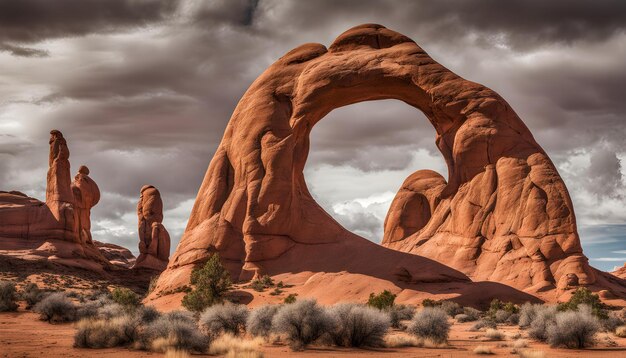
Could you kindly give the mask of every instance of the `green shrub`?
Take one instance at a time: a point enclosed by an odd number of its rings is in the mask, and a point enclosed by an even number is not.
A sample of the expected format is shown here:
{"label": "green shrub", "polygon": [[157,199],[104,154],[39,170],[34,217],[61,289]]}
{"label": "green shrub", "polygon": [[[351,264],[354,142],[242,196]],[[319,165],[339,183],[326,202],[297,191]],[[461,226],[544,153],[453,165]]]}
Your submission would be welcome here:
{"label": "green shrub", "polygon": [[601,302],[599,296],[591,292],[588,288],[584,287],[579,287],[573,294],[568,302],[565,302],[558,305],[558,311],[577,311],[579,305],[587,305],[591,307],[592,314],[597,317],[601,319],[607,319],[608,315],[605,304]]}
{"label": "green shrub", "polygon": [[440,305],[440,302],[436,301],[432,299],[427,298],[422,301],[422,306],[425,307],[436,307]]}
{"label": "green shrub", "polygon": [[381,310],[389,308],[393,306],[395,301],[396,295],[385,289],[384,291],[378,294],[371,293],[368,300],[367,305],[377,308]]}
{"label": "green shrub", "polygon": [[15,284],[11,282],[5,281],[0,281],[0,312],[11,311],[16,311],[18,307],[17,302],[16,304],[17,298]]}
{"label": "green shrub", "polygon": [[193,270],[191,277],[191,284],[196,287],[184,296],[182,301],[182,305],[191,311],[200,312],[212,305],[218,303],[222,303],[224,294],[230,289],[232,284],[229,273],[222,265],[218,254],[214,253],[209,259],[202,268]]}
{"label": "green shrub", "polygon": [[141,304],[139,296],[131,290],[127,288],[116,288],[111,292],[112,299],[114,302],[119,304],[125,307],[135,307]]}
{"label": "green shrub", "polygon": [[296,302],[296,298],[297,294],[289,294],[288,296],[284,298],[283,302],[286,304],[291,304]]}

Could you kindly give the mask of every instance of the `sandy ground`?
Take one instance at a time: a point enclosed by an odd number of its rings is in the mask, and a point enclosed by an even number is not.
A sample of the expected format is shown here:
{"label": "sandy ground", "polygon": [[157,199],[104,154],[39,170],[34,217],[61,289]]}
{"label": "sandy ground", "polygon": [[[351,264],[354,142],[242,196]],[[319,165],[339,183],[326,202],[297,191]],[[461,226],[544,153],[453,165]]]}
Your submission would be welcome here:
{"label": "sandy ground", "polygon": [[[81,349],[73,348],[74,324],[58,324],[54,325],[39,321],[36,314],[29,312],[16,312],[14,313],[0,313],[0,357],[41,357],[158,357],[162,354],[118,348],[106,349]],[[353,349],[329,347],[310,347],[304,352],[293,352],[285,345],[266,344],[260,348],[265,357],[300,357],[304,356],[325,357],[354,357],[358,356],[379,357],[456,357],[479,356],[473,353],[473,349],[479,345],[489,346],[496,356],[509,357],[518,357],[509,346],[514,341],[508,338],[503,341],[485,341],[484,332],[469,332],[472,322],[462,324],[454,324],[450,337],[449,346],[445,348],[417,348]],[[547,345],[529,341],[529,347],[522,350],[545,352],[544,357],[626,357],[626,339],[603,333],[597,336],[599,343],[596,348],[584,350],[550,349]],[[505,326],[497,328],[510,336],[519,331],[516,327]],[[403,333],[395,330],[391,335],[403,335]]]}

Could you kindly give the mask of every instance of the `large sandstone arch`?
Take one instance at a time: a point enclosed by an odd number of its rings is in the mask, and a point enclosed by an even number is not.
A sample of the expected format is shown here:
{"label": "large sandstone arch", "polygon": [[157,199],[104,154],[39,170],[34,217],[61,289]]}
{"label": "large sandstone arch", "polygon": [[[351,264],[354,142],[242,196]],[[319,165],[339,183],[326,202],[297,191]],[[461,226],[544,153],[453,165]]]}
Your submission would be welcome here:
{"label": "large sandstone arch", "polygon": [[[362,101],[397,98],[422,111],[437,131],[436,143],[449,167],[448,181],[432,171],[419,171],[407,179],[388,216],[384,244],[395,249],[417,253],[450,265],[475,279],[499,281],[534,292],[574,283],[573,274],[583,284],[592,284],[596,278],[581,250],[572,204],[566,188],[549,158],[505,100],[488,88],[461,78],[433,60],[413,40],[379,25],[361,25],[341,34],[328,49],[320,44],[305,44],[289,52],[272,65],[252,84],[235,109],[200,189],[185,233],[165,272],[161,276],[152,297],[168,293],[188,282],[191,269],[215,251],[219,252],[235,278],[248,279],[257,274],[273,274],[305,270],[331,272],[342,270],[368,274],[377,270],[393,271],[394,277],[415,282],[464,281],[464,276],[416,255],[402,256],[369,243],[341,227],[312,198],[304,181],[303,170],[309,148],[309,135],[312,127],[333,109]],[[407,191],[419,194],[421,203],[412,199],[402,202]],[[416,215],[409,228],[400,218]]]}

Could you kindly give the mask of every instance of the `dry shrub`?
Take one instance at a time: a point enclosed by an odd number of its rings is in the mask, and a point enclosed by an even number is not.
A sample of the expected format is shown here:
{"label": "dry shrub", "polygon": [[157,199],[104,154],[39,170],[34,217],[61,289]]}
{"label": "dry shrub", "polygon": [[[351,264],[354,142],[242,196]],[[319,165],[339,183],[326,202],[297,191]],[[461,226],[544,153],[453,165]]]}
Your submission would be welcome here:
{"label": "dry shrub", "polygon": [[339,346],[350,347],[377,347],[382,346],[384,342],[383,338],[390,326],[390,321],[389,316],[374,307],[368,307],[352,303],[345,303],[335,305],[329,309],[329,315],[333,318],[334,328],[329,332],[334,343]]}
{"label": "dry shrub", "polygon": [[475,347],[473,351],[475,354],[484,355],[490,355],[495,353],[492,351],[492,347],[488,346],[481,345],[476,347]]}
{"label": "dry shrub", "polygon": [[590,346],[594,344],[594,335],[600,330],[600,325],[597,318],[593,315],[591,307],[584,305],[580,305],[577,311],[571,311],[561,312],[557,314],[555,323],[548,327],[547,339],[551,346],[556,347],[576,348],[580,349]]}
{"label": "dry shrub", "polygon": [[516,349],[524,348],[528,347],[528,342],[524,339],[517,339],[512,343],[512,347]]}
{"label": "dry shrub", "polygon": [[[548,337],[548,330],[550,326],[554,325],[557,310],[555,306],[551,306],[533,305],[532,312],[529,316],[532,318],[528,332],[529,336],[534,339],[541,341],[546,341]],[[522,323],[520,317],[520,325]]]}
{"label": "dry shrub", "polygon": [[626,326],[620,326],[616,328],[615,333],[618,337],[626,338]]}
{"label": "dry shrub", "polygon": [[487,318],[483,318],[473,325],[470,329],[470,331],[474,332],[479,331],[483,329],[487,329],[489,328],[496,329],[497,327],[496,323],[492,320]]}
{"label": "dry shrub", "polygon": [[325,309],[317,304],[315,300],[301,300],[294,303],[285,305],[280,308],[273,320],[273,326],[275,331],[280,334],[284,334],[289,342],[290,346],[293,350],[302,350],[308,345],[319,339],[333,328],[333,320],[328,314]]}
{"label": "dry shrub", "polygon": [[255,351],[235,352],[231,351],[225,355],[225,358],[263,358],[264,356],[263,352]]}
{"label": "dry shrub", "polygon": [[5,281],[0,281],[0,312],[12,311],[16,311],[18,307],[17,302],[16,304],[17,299],[17,295],[15,285],[13,282]]}
{"label": "dry shrub", "polygon": [[471,307],[463,307],[463,314],[467,316],[467,322],[471,321],[475,321],[479,319],[481,315],[481,311]]}
{"label": "dry shrub", "polygon": [[505,337],[504,333],[498,330],[494,329],[487,329],[486,334],[485,332],[485,337],[490,340],[499,341],[504,339]]}
{"label": "dry shrub", "polygon": [[399,304],[395,304],[385,310],[388,314],[390,319],[391,325],[394,328],[401,328],[401,321],[410,320],[414,317],[415,311],[415,307]]}
{"label": "dry shrub", "polygon": [[246,323],[246,331],[254,336],[260,336],[266,338],[268,338],[272,332],[272,321],[278,310],[280,306],[276,305],[264,305],[253,310],[248,316]]}
{"label": "dry shrub", "polygon": [[58,293],[53,293],[47,296],[34,306],[33,311],[40,314],[40,319],[49,322],[64,322],[75,321],[77,313],[77,308],[64,292],[56,292]]}
{"label": "dry shrub", "polygon": [[437,343],[442,343],[447,341],[450,329],[450,325],[447,320],[448,316],[446,312],[439,308],[427,307],[418,312],[414,317],[407,331],[420,338],[429,339]]}
{"label": "dry shrub", "polygon": [[200,333],[198,327],[192,314],[184,311],[172,311],[161,316],[149,324],[144,330],[140,338],[142,347],[146,349],[153,349],[161,352],[165,352],[169,349],[185,350],[191,352],[204,352],[209,344],[209,337]]}
{"label": "dry shrub", "polygon": [[245,353],[257,352],[258,348],[262,345],[263,339],[259,337],[249,340],[244,339],[227,333],[219,337],[212,342],[209,348],[209,354],[214,355],[232,354],[238,357]]}
{"label": "dry shrub", "polygon": [[248,315],[248,308],[244,305],[237,305],[228,303],[210,306],[200,315],[199,324],[206,334],[213,337],[216,337],[224,333],[228,333],[236,335],[245,329],[246,322]]}

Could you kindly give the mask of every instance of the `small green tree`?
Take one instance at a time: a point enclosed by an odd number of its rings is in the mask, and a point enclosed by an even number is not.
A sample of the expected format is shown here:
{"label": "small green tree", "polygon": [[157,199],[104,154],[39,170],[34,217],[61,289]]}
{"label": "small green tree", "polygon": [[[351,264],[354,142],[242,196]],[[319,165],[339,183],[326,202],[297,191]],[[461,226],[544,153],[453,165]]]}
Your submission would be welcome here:
{"label": "small green tree", "polygon": [[138,306],[141,304],[139,296],[134,292],[127,288],[115,288],[111,293],[112,300],[117,303],[128,308],[133,308]]}
{"label": "small green tree", "polygon": [[195,288],[184,296],[182,301],[182,305],[191,311],[199,312],[214,304],[223,302],[223,296],[231,287],[232,283],[229,272],[223,266],[220,261],[219,254],[215,253],[209,259],[202,268],[192,270],[191,283]]}
{"label": "small green tree", "polygon": [[387,309],[393,306],[395,301],[396,295],[387,290],[385,290],[378,294],[371,293],[368,300],[367,304],[380,310]]}

